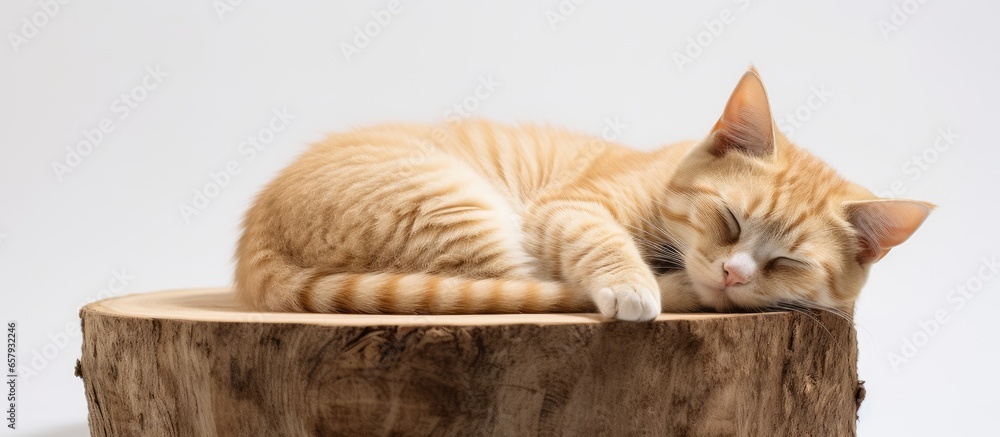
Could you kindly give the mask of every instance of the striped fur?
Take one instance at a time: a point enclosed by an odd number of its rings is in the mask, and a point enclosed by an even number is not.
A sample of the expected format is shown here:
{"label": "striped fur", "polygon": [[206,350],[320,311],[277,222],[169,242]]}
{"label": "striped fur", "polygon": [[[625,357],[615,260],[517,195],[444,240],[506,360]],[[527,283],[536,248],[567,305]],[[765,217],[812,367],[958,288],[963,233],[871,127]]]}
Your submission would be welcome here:
{"label": "striped fur", "polygon": [[[237,253],[236,287],[240,297],[257,310],[287,311],[435,314],[599,311],[611,318],[648,321],[661,311],[753,309],[788,302],[816,305],[850,313],[871,264],[914,232],[931,208],[925,202],[878,200],[870,192],[841,178],[829,166],[793,145],[774,129],[761,80],[752,69],[744,76],[711,134],[705,139],[642,152],[583,135],[541,126],[508,126],[479,120],[439,126],[385,125],[334,135],[314,146],[264,189],[247,214]],[[739,252],[750,280],[731,286],[719,285]]]}

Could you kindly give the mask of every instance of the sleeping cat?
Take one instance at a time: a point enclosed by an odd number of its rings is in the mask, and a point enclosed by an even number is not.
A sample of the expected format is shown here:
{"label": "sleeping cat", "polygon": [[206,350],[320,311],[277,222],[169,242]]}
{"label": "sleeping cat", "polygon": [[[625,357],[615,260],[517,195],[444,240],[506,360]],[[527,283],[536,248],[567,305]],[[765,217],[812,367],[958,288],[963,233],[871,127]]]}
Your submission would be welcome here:
{"label": "sleeping cat", "polygon": [[880,199],[867,190],[842,178],[823,162],[793,144],[775,128],[762,80],[752,67],[742,77],[708,138],[643,152],[553,128],[470,121],[445,126],[387,125],[335,135],[312,147],[263,190],[247,214],[237,253],[236,290],[243,301],[258,310],[419,314],[599,311],[608,318],[637,321],[653,320],[661,311],[750,310],[796,305],[850,314],[871,265],[916,231],[934,206],[921,201]]}

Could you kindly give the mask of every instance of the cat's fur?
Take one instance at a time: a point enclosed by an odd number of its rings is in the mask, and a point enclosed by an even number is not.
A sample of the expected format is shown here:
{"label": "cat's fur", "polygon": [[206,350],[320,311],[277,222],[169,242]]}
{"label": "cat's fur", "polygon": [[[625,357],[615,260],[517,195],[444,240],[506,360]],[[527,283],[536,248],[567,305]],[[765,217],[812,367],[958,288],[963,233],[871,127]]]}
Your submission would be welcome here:
{"label": "cat's fur", "polygon": [[933,207],[921,201],[878,199],[869,191],[843,179],[824,163],[796,146],[776,129],[758,72],[751,68],[742,78],[713,130],[703,141],[678,144],[649,152],[636,151],[587,136],[536,126],[507,126],[478,120],[443,126],[387,125],[335,135],[314,146],[266,187],[247,214],[237,253],[236,287],[240,296],[255,309],[279,311],[393,313],[599,312],[623,320],[650,320],[662,311],[758,309],[792,302],[850,314],[871,265],[912,234]]}

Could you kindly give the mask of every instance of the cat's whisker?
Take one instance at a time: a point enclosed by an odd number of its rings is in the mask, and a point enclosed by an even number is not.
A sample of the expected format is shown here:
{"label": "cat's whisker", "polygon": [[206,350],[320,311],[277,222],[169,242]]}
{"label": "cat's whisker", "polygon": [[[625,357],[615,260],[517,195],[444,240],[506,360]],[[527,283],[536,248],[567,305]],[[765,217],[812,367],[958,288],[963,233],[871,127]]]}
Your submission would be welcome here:
{"label": "cat's whisker", "polygon": [[824,311],[830,312],[850,323],[867,334],[867,337],[873,339],[875,347],[879,354],[885,355],[885,348],[877,340],[877,338],[871,330],[867,326],[867,322],[857,316],[853,316],[838,308],[828,307],[809,301],[800,299],[795,302],[800,305]]}
{"label": "cat's whisker", "polygon": [[655,230],[659,231],[665,236],[672,236],[671,232],[656,224],[646,219],[646,215],[647,216],[651,214],[640,214],[634,209],[616,199],[612,197],[611,201],[615,203],[618,207],[623,209],[631,213]]}
{"label": "cat's whisker", "polygon": [[805,307],[818,310],[830,312],[831,313],[852,324],[856,323],[853,317],[840,309],[819,304],[818,303],[802,299],[796,299],[795,304]]}
{"label": "cat's whisker", "polygon": [[659,244],[643,241],[638,241],[637,244],[648,251],[648,255],[652,257],[665,257],[679,259],[677,260],[683,259],[684,253],[678,249],[677,249],[668,243]]}
{"label": "cat's whisker", "polygon": [[806,316],[821,326],[823,330],[827,332],[827,333],[831,339],[833,338],[832,334],[828,329],[815,315],[810,312],[808,308],[801,307],[785,302],[780,302],[774,305],[778,308],[802,314]]}
{"label": "cat's whisker", "polygon": [[679,253],[672,253],[663,252],[659,253],[650,254],[650,258],[660,260],[666,260],[683,261],[683,255]]}
{"label": "cat's whisker", "polygon": [[666,239],[662,236],[651,232],[645,229],[634,226],[627,224],[622,225],[627,228],[644,234],[649,237],[649,240],[638,240],[637,243],[642,244],[654,244],[650,241],[666,241]]}
{"label": "cat's whisker", "polygon": [[802,301],[795,300],[797,301],[779,301],[774,306],[778,308],[787,310],[805,315],[819,325],[826,333],[833,344],[835,344],[839,352],[846,353],[843,347],[839,343],[835,342],[835,339],[832,333],[829,329],[816,315],[811,312],[813,310],[825,310],[820,308],[814,308],[807,306],[801,305]]}
{"label": "cat's whisker", "polygon": [[676,263],[682,266],[684,260],[680,257],[669,257],[654,255],[647,255],[646,258],[651,261],[655,261],[672,263]]}
{"label": "cat's whisker", "polygon": [[[668,230],[654,224],[647,219],[640,216],[639,217],[642,221],[646,223],[649,227],[658,232],[658,233],[651,232],[650,230],[628,224],[623,224],[627,227],[650,236],[653,239],[657,241],[670,241],[672,244],[677,239],[675,235]],[[626,206],[622,205],[623,209],[632,210]],[[683,241],[677,241],[678,244],[683,244]]]}
{"label": "cat's whisker", "polygon": [[[662,234],[659,238],[663,239],[667,239],[679,244],[683,244],[683,241],[673,241],[674,240],[678,240],[674,234],[668,230],[651,222],[651,221],[645,218],[646,214],[641,214],[637,212],[632,208],[613,198],[609,199],[620,207],[628,211],[637,217],[649,226]],[[633,226],[629,225],[631,228],[640,229]],[[647,233],[652,234],[647,231]]]}
{"label": "cat's whisker", "polygon": [[[617,205],[635,215],[641,220],[654,230],[660,233],[654,233],[647,229],[625,223],[621,224],[627,228],[648,236],[654,241],[661,241],[666,242],[675,247],[680,246],[681,249],[685,248],[686,243],[682,240],[677,238],[673,233],[666,229],[653,223],[639,214],[633,209],[616,200],[612,199]],[[643,239],[639,241],[645,242]]]}
{"label": "cat's whisker", "polygon": [[[645,257],[652,261],[660,261],[684,266],[684,254],[678,249],[671,244],[667,243],[663,244],[658,244],[641,239],[636,241],[638,246],[648,252]],[[636,230],[642,231],[640,228]]]}

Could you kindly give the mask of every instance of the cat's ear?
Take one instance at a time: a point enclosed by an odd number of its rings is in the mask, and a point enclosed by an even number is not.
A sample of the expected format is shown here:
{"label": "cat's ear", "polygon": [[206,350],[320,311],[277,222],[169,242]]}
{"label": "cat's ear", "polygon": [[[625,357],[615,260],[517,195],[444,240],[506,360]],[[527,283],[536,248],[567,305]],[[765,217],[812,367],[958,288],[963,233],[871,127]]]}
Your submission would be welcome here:
{"label": "cat's ear", "polygon": [[722,156],[730,152],[736,151],[760,157],[774,156],[775,150],[775,139],[774,126],[766,93],[762,81],[755,68],[751,66],[741,79],[729,99],[722,115],[713,128],[707,145],[709,152],[716,156]]}
{"label": "cat's ear", "polygon": [[845,202],[844,207],[847,219],[857,232],[862,246],[858,256],[858,261],[863,264],[876,262],[886,255],[890,249],[906,241],[924,221],[935,206],[926,202],[898,199],[878,199],[872,200]]}

